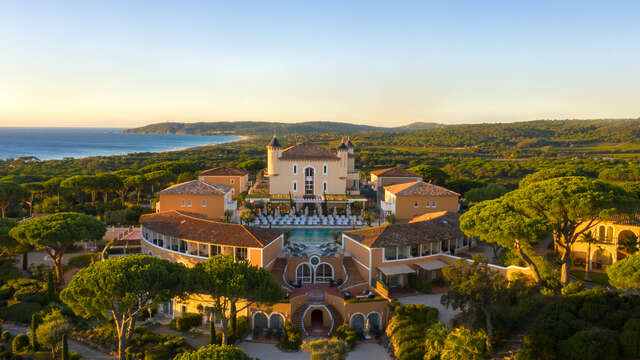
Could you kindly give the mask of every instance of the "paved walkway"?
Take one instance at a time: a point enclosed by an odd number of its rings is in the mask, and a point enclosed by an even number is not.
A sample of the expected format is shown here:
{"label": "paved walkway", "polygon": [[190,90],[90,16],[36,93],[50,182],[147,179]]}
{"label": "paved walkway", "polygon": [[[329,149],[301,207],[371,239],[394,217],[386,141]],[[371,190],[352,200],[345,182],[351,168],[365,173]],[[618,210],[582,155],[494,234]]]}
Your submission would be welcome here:
{"label": "paved walkway", "polygon": [[423,294],[425,295],[410,296],[397,299],[402,305],[411,304],[421,304],[436,308],[439,310],[439,321],[445,324],[449,327],[451,326],[453,318],[462,311],[454,310],[450,308],[446,307],[439,302],[443,294]]}
{"label": "paved walkway", "polygon": [[[113,359],[116,357],[95,350],[73,340],[68,341],[70,351],[74,352],[78,352],[84,359]],[[17,325],[11,325],[3,324],[3,330],[7,330],[14,336],[21,333],[27,334],[27,328],[23,326]]]}
{"label": "paved walkway", "polygon": [[[238,346],[244,350],[246,354],[252,357],[256,357],[262,360],[307,360],[310,358],[310,354],[301,351],[293,353],[280,351],[274,344],[254,343],[242,342]],[[349,360],[392,360],[385,348],[375,343],[367,343],[365,344],[358,344],[352,352],[350,352],[347,358]]]}

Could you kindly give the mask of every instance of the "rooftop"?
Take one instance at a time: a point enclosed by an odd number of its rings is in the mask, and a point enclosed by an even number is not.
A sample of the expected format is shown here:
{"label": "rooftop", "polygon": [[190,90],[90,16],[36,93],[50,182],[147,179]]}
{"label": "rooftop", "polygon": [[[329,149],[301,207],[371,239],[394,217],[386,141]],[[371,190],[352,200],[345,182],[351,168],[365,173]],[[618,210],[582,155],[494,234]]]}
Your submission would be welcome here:
{"label": "rooftop", "polygon": [[418,174],[404,169],[398,168],[384,168],[386,169],[375,170],[370,172],[370,174],[375,175],[379,177],[415,177],[422,178],[422,176]]}
{"label": "rooftop", "polygon": [[223,195],[231,191],[232,187],[230,186],[216,183],[202,180],[195,180],[187,182],[174,185],[167,188],[159,192],[159,194],[181,194],[204,195]]}
{"label": "rooftop", "polygon": [[221,166],[216,168],[208,169],[203,171],[198,175],[203,176],[242,176],[247,175],[247,171],[243,170],[229,167]]}
{"label": "rooftop", "polygon": [[290,159],[318,159],[337,160],[340,158],[332,151],[324,147],[318,145],[311,142],[302,142],[284,149],[280,158],[285,160]]}
{"label": "rooftop", "polygon": [[273,230],[216,221],[209,219],[202,215],[176,210],[142,215],[140,219],[141,224],[146,228],[152,231],[177,238],[221,245],[245,247],[262,248],[279,238],[283,233]]}
{"label": "rooftop", "polygon": [[385,190],[393,194],[403,196],[460,196],[460,194],[447,189],[443,187],[421,181],[417,181],[415,182],[405,183],[386,186]]}
{"label": "rooftop", "polygon": [[439,242],[443,240],[453,240],[461,238],[463,234],[459,228],[459,214],[451,212],[442,211],[425,215],[412,219],[409,223],[403,224],[388,224],[380,226],[348,231],[342,233],[351,238],[370,248],[380,248],[394,246],[404,246],[416,244],[421,244],[429,242]]}

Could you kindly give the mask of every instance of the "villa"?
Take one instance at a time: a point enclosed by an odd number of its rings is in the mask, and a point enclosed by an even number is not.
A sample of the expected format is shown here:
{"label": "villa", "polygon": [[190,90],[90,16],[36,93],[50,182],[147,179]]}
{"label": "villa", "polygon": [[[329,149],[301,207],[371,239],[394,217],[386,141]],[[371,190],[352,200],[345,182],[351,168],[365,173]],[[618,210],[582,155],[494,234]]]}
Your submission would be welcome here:
{"label": "villa", "polygon": [[298,211],[304,208],[308,208],[312,211],[321,211],[322,204],[341,209],[345,208],[347,204],[361,203],[367,201],[360,193],[360,182],[359,173],[355,166],[355,146],[349,139],[342,141],[335,151],[310,142],[304,142],[283,148],[275,135],[267,146],[267,168],[261,181],[257,181],[249,192],[248,201],[269,204],[280,208],[281,212],[290,211],[293,206]]}
{"label": "villa", "polygon": [[[365,223],[361,217],[365,203],[359,195],[360,179],[354,164],[354,145],[349,139],[343,140],[335,151],[307,142],[283,148],[275,135],[269,144],[265,181],[255,181],[244,204],[258,216],[248,224],[238,224],[236,203],[231,196],[243,190],[248,182],[245,171],[222,167],[203,171],[197,180],[174,185],[160,192],[156,213],[143,215],[140,219],[142,253],[171,260],[189,267],[218,254],[230,255],[235,261],[248,261],[251,265],[266,269],[287,292],[286,301],[268,306],[259,304],[246,307],[239,315],[246,315],[253,329],[282,329],[284,321],[293,321],[307,336],[330,336],[344,322],[365,335],[382,331],[390,320],[388,303],[399,294],[415,293],[410,284],[412,276],[432,280],[440,278],[442,267],[461,259],[455,255],[472,245],[459,229],[457,206],[459,194],[435,185],[422,182],[418,175],[398,169],[380,173],[377,181],[386,194],[382,205],[404,221],[393,224]],[[211,304],[212,298],[192,293],[187,299],[176,299],[162,305],[159,312],[173,318],[185,312],[197,312]],[[495,268],[506,276],[513,271],[529,271],[523,268]],[[404,179],[385,181],[387,175]],[[334,229],[342,229],[341,235]]]}
{"label": "villa", "polygon": [[589,247],[588,243],[581,241],[574,243],[571,250],[573,265],[580,269],[584,269],[587,259],[592,263],[591,269],[595,271],[603,271],[610,265],[617,261],[629,256],[630,254],[620,247],[622,240],[628,237],[640,238],[640,219],[638,215],[631,217],[617,217],[602,221],[589,231],[595,240],[590,247],[591,252],[589,257],[587,254]]}

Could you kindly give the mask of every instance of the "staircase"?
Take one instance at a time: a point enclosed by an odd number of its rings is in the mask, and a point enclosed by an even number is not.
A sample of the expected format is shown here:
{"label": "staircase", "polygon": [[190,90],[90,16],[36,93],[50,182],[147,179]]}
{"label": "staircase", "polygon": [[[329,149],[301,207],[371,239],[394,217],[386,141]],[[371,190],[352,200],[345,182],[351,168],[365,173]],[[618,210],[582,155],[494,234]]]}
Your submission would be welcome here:
{"label": "staircase", "polygon": [[286,260],[283,258],[277,258],[274,262],[272,267],[270,270],[273,278],[280,283],[283,288],[290,292],[294,290],[291,286],[284,281],[283,276],[286,264]]}
{"label": "staircase", "polygon": [[339,290],[345,289],[353,285],[365,282],[367,281],[361,276],[356,264],[350,255],[349,257],[345,256],[343,260],[343,263],[346,271],[349,275],[347,281],[339,287]]}
{"label": "staircase", "polygon": [[333,318],[333,327],[331,330],[331,334],[329,335],[336,335],[336,331],[338,327],[344,323],[344,320],[341,314],[331,305],[327,305],[327,307],[331,313],[331,314]]}
{"label": "staircase", "polygon": [[308,306],[307,304],[304,304],[298,308],[292,315],[291,317],[292,321],[292,323],[298,326],[306,337],[308,334],[304,326],[304,322],[303,315]]}

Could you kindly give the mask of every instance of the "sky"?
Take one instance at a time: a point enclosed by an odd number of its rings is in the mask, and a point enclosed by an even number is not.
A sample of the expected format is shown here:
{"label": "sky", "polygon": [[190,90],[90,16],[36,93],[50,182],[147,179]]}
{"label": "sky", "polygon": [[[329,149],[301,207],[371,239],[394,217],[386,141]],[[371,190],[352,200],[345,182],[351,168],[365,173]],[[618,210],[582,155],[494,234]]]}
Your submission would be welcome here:
{"label": "sky", "polygon": [[366,1],[257,1],[47,1],[1,0],[0,5],[0,126],[58,126],[135,127],[157,122],[233,121],[242,120],[294,122],[307,121],[336,121],[383,126],[397,126],[419,121],[446,123],[508,122],[540,119],[640,117],[640,1]]}

